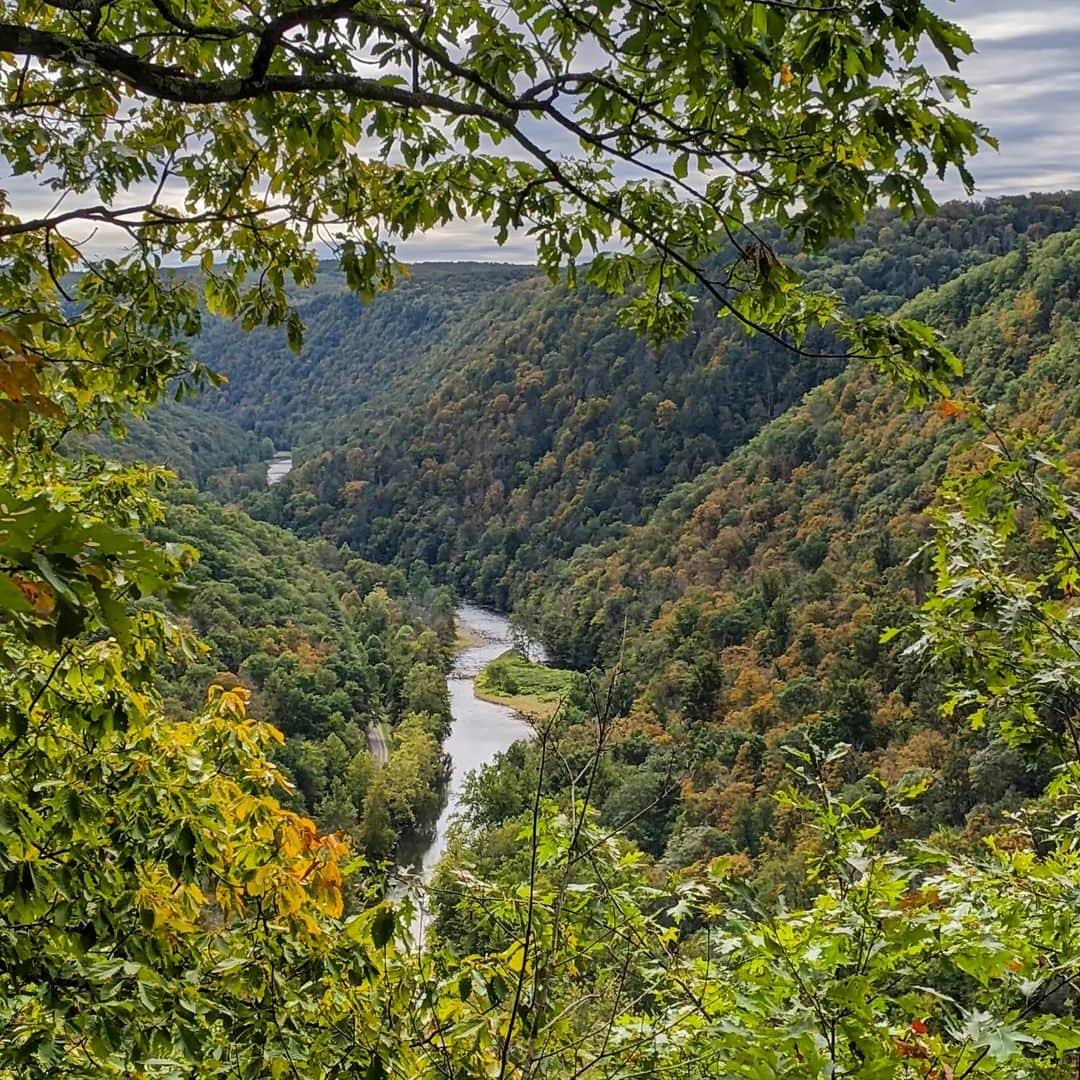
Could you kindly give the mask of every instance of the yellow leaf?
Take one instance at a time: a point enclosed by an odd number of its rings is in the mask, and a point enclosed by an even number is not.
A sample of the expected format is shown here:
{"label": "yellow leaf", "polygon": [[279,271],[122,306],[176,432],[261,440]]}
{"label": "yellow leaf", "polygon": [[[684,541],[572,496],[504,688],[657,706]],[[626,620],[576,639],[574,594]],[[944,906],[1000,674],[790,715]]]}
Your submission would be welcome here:
{"label": "yellow leaf", "polygon": [[40,385],[35,369],[38,365],[37,361],[20,354],[0,360],[0,390],[15,402],[21,402],[26,397],[32,397],[40,393]]}
{"label": "yellow leaf", "polygon": [[524,966],[526,957],[524,948],[521,942],[515,942],[504,954],[503,959],[509,969],[515,973],[520,973]]}
{"label": "yellow leaf", "polygon": [[302,911],[307,894],[302,886],[295,882],[281,881],[277,889],[275,895],[279,912],[283,915],[290,915]]}

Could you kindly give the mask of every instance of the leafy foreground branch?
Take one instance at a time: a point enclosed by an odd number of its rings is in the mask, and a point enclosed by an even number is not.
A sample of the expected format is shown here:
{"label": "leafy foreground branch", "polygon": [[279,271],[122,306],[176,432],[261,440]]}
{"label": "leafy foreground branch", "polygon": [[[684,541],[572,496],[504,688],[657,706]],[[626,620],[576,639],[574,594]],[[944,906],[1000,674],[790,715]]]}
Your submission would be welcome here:
{"label": "leafy foreground branch", "polygon": [[[801,792],[788,794],[789,803],[814,816],[822,844],[816,871],[820,894],[808,910],[766,913],[758,908],[726,859],[717,860],[708,878],[660,888],[649,882],[640,857],[588,822],[571,849],[572,823],[552,806],[540,817],[538,881],[532,903],[533,960],[521,970],[522,941],[511,941],[486,985],[489,996],[522,981],[526,989],[508,1075],[588,1075],[791,1076],[1066,1076],[1065,1051],[1080,1047],[1080,1030],[1067,1014],[1077,972],[1077,934],[1070,912],[1078,899],[1077,852],[1064,841],[1043,858],[1003,842],[978,858],[957,858],[921,845],[893,853],[882,849],[867,814],[834,798],[824,783],[803,772]],[[525,897],[485,891],[461,874],[465,909],[482,924],[509,931],[523,927]],[[1054,797],[1060,807],[1076,807],[1076,784],[1061,783]],[[553,885],[569,862],[579,867],[562,889]],[[912,792],[898,792],[892,806],[900,811]]]}
{"label": "leafy foreground branch", "polygon": [[[317,243],[338,257],[351,286],[368,296],[401,274],[393,244],[457,220],[475,221],[501,244],[516,232],[535,242],[539,264],[554,277],[587,261],[587,279],[627,299],[625,320],[659,341],[688,330],[695,292],[711,297],[723,313],[800,351],[810,327],[832,324],[844,348],[912,379],[913,394],[924,399],[956,365],[931,332],[913,323],[847,316],[836,298],[808,291],[751,223],[771,219],[798,245],[812,251],[852,229],[868,208],[884,202],[909,214],[933,206],[926,179],[955,168],[969,190],[968,159],[991,137],[952,106],[967,102],[970,90],[956,72],[973,45],[964,31],[918,2],[732,3],[726,0],[602,3],[591,8],[517,0],[506,9],[485,3],[237,3],[230,0],[10,4],[0,19],[3,151],[8,169],[51,210],[24,214],[16,198],[0,198],[0,237],[6,246],[0,308],[11,321],[10,351],[28,373],[52,364],[79,387],[94,389],[93,368],[105,364],[132,394],[150,396],[169,378],[197,388],[210,377],[176,342],[198,330],[202,309],[255,324],[285,325],[295,348],[303,331],[286,286],[311,284]],[[158,275],[166,259],[201,266],[203,279]],[[5,404],[7,428],[25,428],[26,411]],[[99,395],[82,403],[114,417],[113,397]]]}
{"label": "leafy foreground branch", "polygon": [[[723,859],[706,879],[662,888],[651,882],[642,858],[608,833],[547,806],[520,840],[537,845],[536,879],[500,896],[463,877],[461,886],[478,919],[505,927],[511,942],[495,955],[458,958],[437,947],[417,957],[408,938],[409,912],[382,904],[342,919],[342,875],[351,869],[340,843],[278,807],[271,795],[273,771],[262,754],[269,731],[245,719],[239,693],[216,693],[203,716],[176,726],[128,714],[126,730],[74,727],[49,720],[67,699],[107,709],[108,689],[88,694],[86,654],[64,661],[35,711],[26,747],[8,749],[4,788],[3,1005],[0,1074],[11,1076],[637,1076],[1065,1076],[1064,1052],[1080,1047],[1080,1029],[1070,1017],[1080,950],[1074,915],[1080,899],[1080,859],[1070,834],[1043,833],[1039,855],[1019,837],[1004,837],[978,858],[960,858],[924,847],[885,852],[858,807],[841,805],[808,767],[790,803],[817,818],[821,841],[816,902],[805,911],[757,911]],[[1080,794],[1074,772],[1057,784],[1044,809],[1074,814]]]}

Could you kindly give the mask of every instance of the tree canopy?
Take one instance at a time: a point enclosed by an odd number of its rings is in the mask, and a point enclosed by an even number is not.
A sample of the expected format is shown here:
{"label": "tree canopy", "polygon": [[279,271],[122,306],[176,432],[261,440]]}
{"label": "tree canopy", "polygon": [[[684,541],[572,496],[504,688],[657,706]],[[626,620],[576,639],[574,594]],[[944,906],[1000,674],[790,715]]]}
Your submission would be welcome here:
{"label": "tree canopy", "polygon": [[[299,365],[288,353],[279,331],[246,334],[218,319],[199,338],[198,351],[217,358],[230,383],[223,392],[205,395],[203,405],[277,439],[286,430],[299,448],[290,481],[251,499],[252,511],[303,532],[332,537],[377,560],[408,565],[420,558],[471,597],[501,608],[540,607],[544,588],[576,550],[609,545],[626,528],[640,523],[680,482],[695,481],[847,365],[828,331],[814,331],[804,344],[818,353],[803,357],[717,316],[717,306],[700,289],[689,334],[655,349],[618,323],[619,300],[594,289],[553,286],[541,276],[499,283],[500,269],[475,266],[452,277],[456,311],[446,302],[445,283],[427,267],[350,319],[349,294],[315,291],[297,296],[307,331]],[[854,313],[914,316],[943,330],[945,343],[959,353],[947,319],[927,318],[928,303],[899,311],[905,302],[924,292],[944,301],[954,279],[962,280],[972,331],[976,307],[989,285],[963,270],[1075,224],[1078,195],[1037,195],[943,206],[939,213],[904,223],[896,212],[875,211],[853,237],[816,256],[791,253],[809,288],[841,292]],[[553,604],[552,634],[565,638],[570,622],[564,604]],[[1032,250],[1032,279],[1046,279],[1044,259]],[[994,289],[1021,289],[1002,274]],[[573,661],[588,664],[594,658],[577,651]],[[619,633],[601,637],[615,648]]]}
{"label": "tree canopy", "polygon": [[[353,286],[367,293],[395,278],[392,242],[457,219],[479,219],[500,240],[519,227],[535,240],[540,264],[552,273],[592,255],[588,277],[615,292],[638,291],[625,310],[630,323],[662,336],[685,328],[692,305],[685,286],[696,282],[729,313],[795,343],[811,322],[841,317],[833,300],[804,293],[751,223],[770,217],[811,249],[848,230],[880,200],[910,211],[931,205],[926,179],[955,166],[970,188],[966,161],[989,136],[952,107],[968,100],[968,87],[954,72],[972,44],[964,32],[915,0],[785,3],[732,0],[602,3],[589,8],[522,0],[505,9],[485,3],[155,3],[30,0],[9,6],[0,24],[0,60],[6,75],[5,154],[12,172],[61,197],[44,215],[8,212],[0,225],[11,262],[5,305],[40,314],[31,284],[93,265],[79,287],[80,325],[116,322],[115,297],[140,300],[101,342],[139,385],[140,373],[200,375],[147,327],[151,321],[171,339],[198,321],[191,283],[160,281],[157,271],[165,256],[202,264],[206,305],[246,323],[287,322],[294,342],[302,331],[285,295],[286,280],[311,281],[317,241],[333,249]],[[840,321],[855,350],[892,364],[941,367],[933,342],[898,324]],[[118,228],[135,252],[113,261],[94,258],[85,227]],[[52,326],[51,353],[94,347],[88,337]],[[707,261],[729,243],[720,266]]]}

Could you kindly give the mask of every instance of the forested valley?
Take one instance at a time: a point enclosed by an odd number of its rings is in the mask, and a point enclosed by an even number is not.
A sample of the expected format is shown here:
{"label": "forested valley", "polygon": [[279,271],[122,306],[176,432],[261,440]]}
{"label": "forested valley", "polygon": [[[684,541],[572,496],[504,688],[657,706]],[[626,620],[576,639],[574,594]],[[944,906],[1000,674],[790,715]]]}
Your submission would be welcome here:
{"label": "forested valley", "polygon": [[[972,729],[964,714],[942,724],[943,675],[903,659],[907,636],[882,641],[892,627],[907,627],[935,581],[930,541],[942,483],[979,460],[979,443],[958,403],[905,412],[902,393],[858,362],[838,372],[836,359],[811,362],[749,337],[702,306],[688,340],[656,351],[616,326],[612,305],[532,278],[473,301],[421,358],[395,351],[378,300],[358,326],[363,370],[371,333],[402,369],[339,427],[331,420],[331,442],[302,442],[303,464],[281,485],[246,495],[248,508],[296,530],[452,583],[466,594],[517,612],[564,664],[584,672],[618,668],[622,716],[594,783],[601,823],[620,828],[667,872],[724,855],[746,859],[748,878],[765,895],[801,895],[808,837],[776,810],[792,751],[850,746],[843,783],[847,798],[878,806],[881,781],[927,784],[916,813],[889,824],[898,836],[929,837],[947,829],[975,844],[1047,785],[1054,754],[1023,755],[993,728]],[[1065,462],[1075,461],[1077,237],[1072,231],[1080,195],[1064,194],[945,206],[938,215],[909,223],[879,213],[856,238],[817,257],[809,270],[868,309],[897,310],[941,328],[968,368],[955,394],[996,407],[1004,429],[1062,441]],[[469,808],[478,833],[458,856],[517,881],[527,870],[514,838],[529,813],[540,747],[518,747],[477,780]],[[582,699],[563,706],[564,737],[584,755],[595,719]],[[237,420],[250,415],[245,380],[255,356],[223,357]],[[329,351],[318,338],[307,345],[319,370],[352,371],[348,344]],[[316,427],[293,403],[292,430]],[[410,280],[423,297],[429,275],[422,265]],[[333,391],[310,414],[333,416]],[[535,334],[547,333],[559,349],[545,349]],[[567,794],[553,777],[550,794]]]}
{"label": "forested valley", "polygon": [[[278,401],[264,402],[264,379],[289,386],[293,380],[281,334],[276,358],[256,363],[246,342],[211,357],[230,378],[228,415],[242,423],[256,403],[261,407],[252,431],[277,433],[286,422],[308,465],[258,506],[259,516],[360,547],[374,558],[406,564],[413,558],[435,567],[467,593],[501,608],[512,606],[577,548],[601,543],[644,517],[672,488],[718,463],[844,365],[836,356],[801,356],[749,335],[701,295],[688,334],[658,351],[618,324],[619,305],[592,292],[553,287],[542,277],[461,293],[461,312],[414,352],[400,345],[413,326],[445,302],[441,280],[422,267],[402,297],[381,299],[356,324],[354,346],[336,347],[319,331],[308,340],[303,359],[324,375],[318,397],[306,394],[307,406],[286,391]],[[795,260],[814,284],[843,294],[858,313],[895,312],[909,299],[996,255],[1073,227],[1080,201],[1074,194],[945,206],[938,216],[903,223],[896,214],[876,213],[854,238],[819,255]],[[388,371],[397,377],[358,408],[348,389],[355,373],[368,371],[368,351],[381,351],[385,366],[369,385],[374,388]],[[337,311],[319,294],[303,302],[314,326],[322,327]],[[830,353],[824,335],[817,335],[806,351]],[[480,286],[503,268],[475,270]],[[225,409],[224,398],[209,396],[208,408]],[[333,361],[357,351],[348,367]]]}
{"label": "forested valley", "polygon": [[[17,2],[0,15],[3,183],[0,222],[0,1079],[122,1077],[130,1080],[642,1077],[1071,1080],[1080,1074],[1080,362],[1080,192],[974,199],[978,154],[998,144],[967,111],[971,90],[957,73],[973,40],[920,0],[843,4],[670,0],[576,8],[511,0],[510,18],[487,3]],[[394,245],[449,227],[534,247],[535,262],[399,261]],[[463,783],[453,767],[471,722],[485,754]],[[948,176],[969,198],[936,203],[934,185]]]}

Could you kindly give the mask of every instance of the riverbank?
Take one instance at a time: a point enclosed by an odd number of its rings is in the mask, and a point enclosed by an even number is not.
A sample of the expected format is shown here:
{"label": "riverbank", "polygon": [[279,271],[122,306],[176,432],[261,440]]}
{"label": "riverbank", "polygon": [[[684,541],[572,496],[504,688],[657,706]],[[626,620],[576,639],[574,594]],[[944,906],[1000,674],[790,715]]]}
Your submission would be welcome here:
{"label": "riverbank", "polygon": [[474,693],[478,699],[509,708],[535,722],[544,723],[552,718],[572,689],[577,673],[532,662],[513,648],[500,655],[484,667],[474,681]]}
{"label": "riverbank", "polygon": [[454,656],[459,655],[484,644],[484,637],[468,625],[456,619],[455,626],[456,633],[452,648]]}

